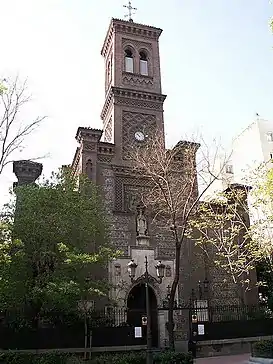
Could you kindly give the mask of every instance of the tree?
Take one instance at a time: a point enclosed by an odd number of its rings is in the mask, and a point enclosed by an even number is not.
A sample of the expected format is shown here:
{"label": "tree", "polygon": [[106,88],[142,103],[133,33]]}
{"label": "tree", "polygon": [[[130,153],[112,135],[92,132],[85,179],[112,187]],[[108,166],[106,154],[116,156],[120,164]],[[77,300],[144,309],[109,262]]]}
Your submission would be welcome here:
{"label": "tree", "polygon": [[[196,161],[196,154],[201,144],[195,142],[181,141],[171,149],[165,149],[164,137],[162,133],[158,131],[145,144],[133,149],[130,155],[136,173],[149,181],[149,187],[142,192],[141,197],[142,203],[150,212],[153,216],[153,222],[158,223],[166,228],[172,235],[175,253],[175,271],[170,293],[168,313],[168,326],[170,347],[174,350],[174,320],[173,313],[174,309],[175,297],[179,281],[180,271],[181,247],[184,242],[188,232],[190,219],[198,212],[200,200],[220,174],[221,170],[215,176],[213,172],[215,168],[210,162],[206,149],[201,150],[200,157],[198,163]],[[198,193],[198,180],[200,177],[203,187],[202,193]]]}
{"label": "tree", "polygon": [[192,228],[198,231],[199,236],[196,240],[196,242],[213,262],[231,276],[234,283],[240,283],[245,291],[249,289],[250,285],[256,284],[256,274],[254,274],[256,268],[263,273],[259,284],[263,284],[263,280],[266,271],[271,273],[271,277],[273,272],[272,255],[273,251],[272,238],[272,231],[273,212],[272,208],[273,180],[273,169],[268,163],[264,163],[253,170],[245,179],[250,188],[246,185],[231,184],[226,191],[217,193],[213,198],[206,200],[200,208],[201,214],[191,221]]}
{"label": "tree", "polygon": [[97,189],[87,177],[82,175],[77,179],[70,170],[66,169],[57,174],[53,174],[50,180],[46,180],[36,185],[25,185],[16,188],[17,203],[16,210],[14,203],[8,206],[2,217],[2,239],[0,247],[0,262],[5,268],[1,273],[1,281],[6,283],[1,288],[0,301],[1,309],[15,307],[31,320],[33,325],[37,327],[41,315],[54,311],[61,311],[66,312],[75,311],[79,312],[79,302],[83,303],[89,300],[94,296],[105,293],[108,289],[101,273],[109,259],[114,256],[108,245],[107,226]]}
{"label": "tree", "polygon": [[8,164],[12,162],[12,156],[15,151],[20,151],[23,147],[24,142],[27,136],[29,136],[41,123],[46,117],[38,117],[31,121],[24,121],[22,116],[25,106],[29,103],[31,99],[27,92],[27,85],[25,80],[22,84],[17,76],[15,79],[13,79],[0,81],[0,175],[2,174],[3,170]]}
{"label": "tree", "polygon": [[234,283],[240,283],[247,289],[250,284],[250,278],[249,274],[255,267],[257,260],[260,259],[260,251],[256,240],[251,239],[251,231],[249,219],[249,214],[247,202],[248,187],[234,184],[229,187],[226,191],[218,193],[214,198],[203,201],[199,208],[199,214],[189,221],[193,231],[198,232],[195,235],[195,242],[204,252],[209,260],[232,278]]}

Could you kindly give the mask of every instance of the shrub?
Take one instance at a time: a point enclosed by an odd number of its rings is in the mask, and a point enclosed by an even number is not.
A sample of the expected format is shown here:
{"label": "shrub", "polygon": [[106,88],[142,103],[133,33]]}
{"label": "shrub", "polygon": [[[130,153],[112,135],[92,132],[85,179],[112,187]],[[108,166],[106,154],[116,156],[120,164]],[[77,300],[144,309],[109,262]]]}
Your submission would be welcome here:
{"label": "shrub", "polygon": [[256,357],[267,358],[273,358],[273,341],[269,340],[263,340],[258,342],[257,342],[252,345],[252,356]]}
{"label": "shrub", "polygon": [[134,352],[130,353],[118,354],[112,354],[102,355],[98,356],[91,360],[90,364],[145,364],[146,362],[146,354],[143,352],[132,353]]}
{"label": "shrub", "polygon": [[[91,360],[90,364],[146,364],[146,352],[134,352],[130,353],[107,355],[102,355],[95,358]],[[179,353],[168,351],[164,352],[158,353],[154,355],[154,364],[193,364],[193,359],[189,354]]]}
{"label": "shrub", "polygon": [[154,363],[157,364],[191,364],[193,363],[193,359],[191,355],[189,354],[173,352],[174,351],[167,351],[157,354],[154,358]]}
{"label": "shrub", "polygon": [[55,353],[51,354],[47,354],[39,355],[32,354],[12,353],[1,353],[0,356],[0,364],[54,364],[66,364],[68,357],[66,354]]}
{"label": "shrub", "polygon": [[[108,354],[103,354],[93,358],[91,361],[85,362],[76,357],[72,357],[66,354],[59,353],[35,355],[36,354],[8,353],[4,353],[0,354],[0,364],[73,364],[79,364],[83,363],[94,364],[146,364],[146,352],[128,352],[130,353]],[[192,357],[188,354],[166,351],[154,355],[154,364],[192,364],[193,362]]]}

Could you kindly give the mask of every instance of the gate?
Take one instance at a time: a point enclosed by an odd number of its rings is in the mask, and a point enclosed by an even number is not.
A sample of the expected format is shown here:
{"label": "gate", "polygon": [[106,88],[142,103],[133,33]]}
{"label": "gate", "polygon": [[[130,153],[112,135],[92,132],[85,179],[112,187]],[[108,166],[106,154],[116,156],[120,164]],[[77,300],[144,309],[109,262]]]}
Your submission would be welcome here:
{"label": "gate", "polygon": [[[113,308],[108,307],[105,311],[97,311],[93,313],[90,323],[92,334],[92,347],[119,346],[123,346],[146,345],[147,341],[147,327],[145,324],[145,320],[146,314],[145,310],[141,310],[122,308]],[[152,310],[151,314],[152,318],[152,329],[153,339],[152,343],[155,348],[158,342],[157,314],[157,310]],[[135,327],[141,328],[142,333],[142,337],[135,337]]]}

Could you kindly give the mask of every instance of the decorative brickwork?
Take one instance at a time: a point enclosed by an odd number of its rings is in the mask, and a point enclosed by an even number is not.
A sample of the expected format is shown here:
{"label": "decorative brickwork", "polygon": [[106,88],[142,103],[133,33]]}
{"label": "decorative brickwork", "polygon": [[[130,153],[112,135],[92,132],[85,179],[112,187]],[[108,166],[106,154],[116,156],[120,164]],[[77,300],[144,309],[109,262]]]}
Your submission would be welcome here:
{"label": "decorative brickwork", "polygon": [[92,151],[96,149],[96,143],[89,142],[85,142],[83,145],[83,150],[88,151]]}
{"label": "decorative brickwork", "polygon": [[111,116],[108,121],[106,126],[104,130],[104,138],[105,142],[112,142],[113,138],[113,129],[112,120],[112,116]]}
{"label": "decorative brickwork", "polygon": [[112,159],[112,158],[111,156],[103,155],[98,155],[98,161],[103,163],[107,163],[107,164],[111,163]]}
{"label": "decorative brickwork", "polygon": [[126,159],[128,158],[128,153],[131,149],[133,145],[137,143],[134,136],[137,131],[142,131],[146,138],[154,134],[156,127],[156,117],[155,115],[140,113],[124,111],[122,115],[122,129],[123,143],[122,147],[123,151],[123,158]]}
{"label": "decorative brickwork", "polygon": [[157,250],[157,259],[165,260],[170,259],[174,259],[175,257],[175,249],[173,248],[169,248],[159,247]]}
{"label": "decorative brickwork", "polygon": [[144,89],[152,89],[153,87],[153,81],[152,77],[146,76],[137,75],[129,74],[124,72],[123,75],[122,81],[123,85],[127,86],[138,87]]}
{"label": "decorative brickwork", "polygon": [[149,51],[150,52],[152,52],[152,45],[151,43],[143,42],[133,39],[135,40],[133,40],[129,38],[122,38],[122,44],[123,48],[127,45],[133,44],[136,49],[138,52],[143,49],[145,49]]}
{"label": "decorative brickwork", "polygon": [[147,180],[143,178],[141,179],[130,176],[119,176],[117,175],[115,179],[115,211],[123,211],[132,212],[132,209],[135,202],[138,201],[141,194],[145,188],[148,188],[149,184]]}
{"label": "decorative brickwork", "polygon": [[119,105],[128,106],[133,108],[148,109],[152,109],[156,110],[163,111],[163,107],[162,103],[158,103],[149,101],[140,100],[132,99],[119,98],[116,100],[116,104]]}

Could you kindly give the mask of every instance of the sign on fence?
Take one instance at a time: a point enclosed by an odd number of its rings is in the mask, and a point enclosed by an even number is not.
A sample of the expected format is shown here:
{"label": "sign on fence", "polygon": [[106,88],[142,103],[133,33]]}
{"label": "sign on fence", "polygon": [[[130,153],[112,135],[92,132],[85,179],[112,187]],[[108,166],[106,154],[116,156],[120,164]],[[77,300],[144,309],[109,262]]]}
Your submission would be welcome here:
{"label": "sign on fence", "polygon": [[135,338],[142,338],[142,327],[135,327]]}
{"label": "sign on fence", "polygon": [[198,324],[198,335],[204,335],[205,333],[205,328],[204,324]]}

